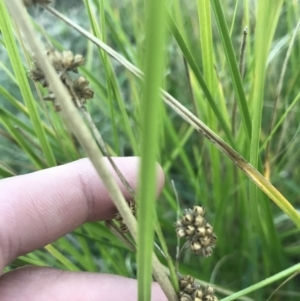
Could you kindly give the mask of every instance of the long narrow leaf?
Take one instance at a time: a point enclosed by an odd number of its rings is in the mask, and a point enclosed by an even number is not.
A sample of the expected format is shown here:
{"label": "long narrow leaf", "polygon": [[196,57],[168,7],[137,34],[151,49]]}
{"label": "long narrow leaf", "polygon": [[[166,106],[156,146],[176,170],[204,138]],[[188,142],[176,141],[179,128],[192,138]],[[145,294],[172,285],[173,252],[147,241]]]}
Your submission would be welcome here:
{"label": "long narrow leaf", "polygon": [[241,114],[241,116],[248,141],[250,141],[252,128],[251,123],[250,115],[247,104],[244,90],[241,77],[236,59],[231,41],[227,25],[225,18],[220,1],[221,0],[212,0],[211,3],[216,17],[216,21],[223,45],[228,63],[229,68],[231,77],[237,100]]}
{"label": "long narrow leaf", "polygon": [[159,88],[161,84],[162,76],[164,37],[164,1],[160,0],[146,1],[147,20],[146,25],[146,49],[144,65],[145,78],[143,91],[142,114],[142,134],[141,163],[139,193],[138,212],[138,245],[137,254],[138,276],[138,301],[151,301],[151,268],[154,239],[155,194],[157,180],[156,179],[156,167],[155,163],[156,159],[158,140],[158,131],[160,122],[159,118],[160,114],[160,97]]}
{"label": "long narrow leaf", "polygon": [[41,119],[38,113],[34,98],[30,89],[28,81],[16,43],[12,29],[12,25],[9,18],[5,5],[2,0],[0,3],[0,24],[5,43],[15,74],[17,80],[24,100],[28,109],[33,125],[42,148],[46,159],[49,166],[55,166],[56,162],[51,148],[43,127]]}

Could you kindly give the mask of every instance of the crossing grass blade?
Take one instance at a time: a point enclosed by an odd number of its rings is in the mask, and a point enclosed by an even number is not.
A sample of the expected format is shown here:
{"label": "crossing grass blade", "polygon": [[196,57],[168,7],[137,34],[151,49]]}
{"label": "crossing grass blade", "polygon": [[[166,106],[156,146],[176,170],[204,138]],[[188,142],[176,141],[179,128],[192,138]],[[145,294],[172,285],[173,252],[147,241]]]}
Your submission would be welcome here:
{"label": "crossing grass blade", "polygon": [[156,164],[159,127],[160,125],[160,108],[161,104],[160,97],[160,87],[162,79],[163,70],[164,44],[165,29],[164,28],[164,1],[161,0],[145,1],[147,14],[146,15],[146,42],[144,65],[145,80],[143,84],[142,117],[141,123],[142,127],[142,136],[140,176],[138,206],[138,238],[137,242],[138,290],[138,301],[150,301],[151,297],[152,267],[152,256],[154,241],[155,199],[157,182],[156,177]]}
{"label": "crossing grass blade", "polygon": [[[252,88],[251,99],[250,98],[252,121],[252,131],[250,147],[250,164],[255,168],[259,168],[260,157],[259,156],[259,146],[261,130],[263,103],[265,84],[267,60],[274,34],[283,1],[281,0],[276,2],[268,1],[259,2],[257,12],[256,36],[254,50],[255,63],[254,70],[254,80]],[[253,239],[255,239],[255,235],[260,232],[264,237],[269,237],[271,232],[275,236],[272,220],[266,217],[271,217],[270,209],[265,199],[261,197],[261,194],[252,183],[249,186],[249,196],[252,201],[249,208],[252,220],[259,220],[261,215],[260,211],[266,218],[261,218],[261,222],[253,224],[253,227],[257,230],[253,232]],[[252,253],[253,259],[257,256],[258,248],[253,247]],[[258,280],[259,274],[255,272],[254,281]],[[268,231],[265,230],[264,224],[268,224]],[[296,218],[299,214],[295,211],[294,214]],[[284,201],[282,204],[287,209]]]}
{"label": "crossing grass blade", "polygon": [[39,157],[33,149],[32,144],[28,143],[28,139],[25,138],[18,129],[17,129],[12,121],[12,118],[10,118],[10,114],[7,114],[4,110],[0,108],[0,121],[4,126],[13,139],[17,142],[21,149],[23,149],[37,169],[41,169],[46,167],[47,166],[46,162],[44,162],[42,158]]}
{"label": "crossing grass blade", "polygon": [[[124,102],[122,98],[120,88],[117,81],[115,73],[113,69],[110,61],[106,53],[99,49],[99,57],[101,60],[105,69],[107,76],[106,82],[107,90],[107,97],[109,102],[113,131],[114,139],[117,146],[119,144],[118,139],[118,132],[115,117],[115,110],[114,99],[116,99],[118,105],[121,111],[122,119],[122,124],[118,126],[125,129],[128,136],[136,154],[139,153],[136,139],[134,135],[132,127],[130,125],[129,117],[126,110]],[[87,9],[88,14],[94,36],[101,40],[106,41],[105,18],[105,8],[102,0],[99,4],[99,11],[101,15],[101,31],[92,10],[91,5],[89,1],[85,1],[85,5]]]}
{"label": "crossing grass blade", "polygon": [[13,28],[5,6],[5,2],[1,1],[0,6],[0,25],[3,37],[7,50],[9,54],[12,66],[21,92],[24,100],[28,109],[29,113],[31,119],[38,138],[45,157],[47,162],[48,166],[56,166],[56,161],[54,155],[44,129],[42,125],[42,121],[38,112],[36,103],[31,91],[26,74],[17,46],[12,29]]}
{"label": "crossing grass blade", "polygon": [[[211,16],[210,1],[202,1],[198,0],[198,11],[200,30],[200,36],[201,48],[204,79],[211,94],[214,99],[216,99],[218,83],[216,73],[215,75],[214,60],[214,52],[212,36],[212,29]],[[221,188],[221,180],[220,173],[221,165],[220,154],[214,146],[210,144],[209,147],[210,160],[212,167],[213,197],[216,204],[222,203]],[[216,117],[212,109],[208,104],[207,109],[207,124],[215,133],[218,129]],[[223,112],[222,116],[227,113]]]}
{"label": "crossing grass blade", "polygon": [[71,271],[80,271],[80,268],[75,264],[68,258],[63,254],[53,245],[48,245],[44,247],[52,256],[62,263],[64,267]]}
{"label": "crossing grass blade", "polygon": [[295,264],[295,265],[272,276],[262,281],[233,294],[232,295],[222,299],[219,301],[230,301],[235,300],[242,296],[244,296],[261,288],[271,284],[274,282],[287,277],[291,275],[300,271],[300,264]]}
{"label": "crossing grass blade", "polygon": [[0,161],[0,177],[3,178],[14,176],[16,175],[16,172],[13,170],[8,166],[4,163]]}
{"label": "crossing grass blade", "polygon": [[221,38],[226,57],[230,71],[232,82],[234,88],[237,101],[241,113],[241,117],[243,122],[244,128],[248,141],[250,141],[252,129],[250,115],[243,86],[242,81],[234,51],[230,37],[227,24],[225,18],[221,4],[220,0],[212,0],[211,3],[215,16],[215,18]]}
{"label": "crossing grass blade", "polygon": [[213,97],[212,96],[210,91],[201,73],[199,68],[196,63],[188,47],[185,42],[174,21],[170,13],[169,12],[168,17],[169,28],[177,42],[182,52],[194,73],[196,77],[198,82],[202,89],[211,107],[227,138],[231,146],[236,147],[235,143],[232,137],[230,130]]}

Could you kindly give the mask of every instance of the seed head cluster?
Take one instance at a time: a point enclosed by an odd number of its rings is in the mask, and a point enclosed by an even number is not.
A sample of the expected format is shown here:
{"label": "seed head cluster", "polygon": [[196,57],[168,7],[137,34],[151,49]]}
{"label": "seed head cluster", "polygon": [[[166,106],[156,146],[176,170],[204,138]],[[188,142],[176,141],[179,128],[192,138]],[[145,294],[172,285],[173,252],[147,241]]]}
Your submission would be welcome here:
{"label": "seed head cluster", "polygon": [[[89,87],[89,83],[84,76],[80,76],[75,79],[72,78],[69,73],[71,72],[78,73],[78,67],[84,64],[85,61],[83,56],[80,54],[75,55],[69,50],[61,52],[51,49],[46,51],[49,60],[59,76],[62,82],[67,89],[75,105],[78,107],[82,106],[86,101],[88,99],[92,98],[94,94],[93,90]],[[47,87],[49,90],[49,94],[43,99],[53,101],[55,107],[58,111],[60,110],[59,106],[43,72],[36,62],[35,63],[34,68],[31,70],[30,75],[33,81],[41,83],[43,87]]]}
{"label": "seed head cluster", "polygon": [[194,254],[204,256],[202,257],[207,257],[211,255],[217,239],[217,236],[214,234],[212,226],[208,223],[204,217],[205,211],[203,207],[195,205],[193,209],[185,209],[182,218],[176,222],[176,229],[177,235],[181,238],[187,238],[186,247],[190,247],[190,248]]}
{"label": "seed head cluster", "polygon": [[198,285],[194,282],[194,278],[192,276],[186,275],[188,276],[180,277],[179,282],[180,291],[179,296],[179,300],[182,301],[218,301],[218,298],[214,295],[215,291],[213,287],[209,285],[205,287]]}
{"label": "seed head cluster", "polygon": [[[119,223],[119,227],[122,232],[123,233],[127,233],[129,230],[127,226],[119,212],[117,214],[116,212],[114,219]],[[133,215],[136,216],[136,203],[133,201],[129,201],[129,207]]]}

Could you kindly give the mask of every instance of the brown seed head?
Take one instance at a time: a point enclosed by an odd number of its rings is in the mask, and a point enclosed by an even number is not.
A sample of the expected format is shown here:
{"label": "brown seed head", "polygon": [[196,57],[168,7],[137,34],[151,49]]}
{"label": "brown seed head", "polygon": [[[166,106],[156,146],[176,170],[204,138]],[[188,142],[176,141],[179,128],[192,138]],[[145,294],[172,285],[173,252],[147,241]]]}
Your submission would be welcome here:
{"label": "brown seed head", "polygon": [[[119,212],[115,214],[114,220],[116,220],[118,222],[120,230],[124,233],[127,233],[129,230],[125,222],[124,221],[123,217],[121,216]],[[134,216],[136,215],[136,204],[133,200],[129,201],[128,205],[131,211]]]}
{"label": "brown seed head", "polygon": [[92,98],[94,94],[93,90],[90,89],[88,85],[89,85],[89,83],[84,76],[80,76],[74,81],[74,85],[73,87],[75,92],[79,99],[84,99],[84,100]]}
{"label": "brown seed head", "polygon": [[212,249],[215,245],[217,238],[213,231],[212,227],[206,220],[204,216],[205,212],[204,208],[200,206],[196,206],[192,209],[185,209],[182,218],[175,223],[176,229],[177,234],[180,238],[185,237],[187,241],[184,246],[188,247],[192,250],[195,255],[200,255],[206,257],[212,255]]}
{"label": "brown seed head", "polygon": [[196,284],[193,277],[186,275],[188,276],[180,276],[179,278],[179,282],[180,290],[179,297],[180,301],[182,300],[187,301],[218,301],[217,297],[214,295],[215,291],[213,287],[209,285],[206,287],[201,286]]}

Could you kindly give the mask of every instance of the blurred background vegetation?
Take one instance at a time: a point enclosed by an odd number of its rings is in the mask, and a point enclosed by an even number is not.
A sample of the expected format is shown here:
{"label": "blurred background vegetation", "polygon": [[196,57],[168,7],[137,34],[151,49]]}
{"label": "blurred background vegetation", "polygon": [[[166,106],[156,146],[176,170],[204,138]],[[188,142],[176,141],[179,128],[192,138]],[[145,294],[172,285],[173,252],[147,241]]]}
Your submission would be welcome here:
{"label": "blurred background vegetation", "polygon": [[[205,206],[208,218],[219,238],[212,257],[203,259],[186,252],[180,263],[180,271],[228,290],[238,291],[298,263],[300,259],[299,231],[284,213],[263,194],[258,191],[254,200],[249,181],[225,156],[215,149],[207,139],[193,129],[169,108],[165,106],[162,111],[158,160],[164,169],[166,177],[165,188],[157,204],[157,211],[171,256],[175,258],[177,241],[174,227],[177,211],[177,205],[171,183],[174,179],[179,196],[181,209],[199,205]],[[279,7],[279,16],[270,27],[275,26],[270,45],[257,45],[258,36],[265,30],[271,33],[258,20],[258,1],[221,1],[236,59],[239,62],[244,28],[248,30],[243,64],[244,68],[243,87],[253,128],[258,109],[262,114],[257,167],[291,203],[298,210],[300,203],[299,133],[300,109],[299,104],[300,56],[300,41],[296,26],[300,17],[300,1],[280,1],[269,5]],[[167,7],[174,23],[168,22],[166,45],[164,88],[210,127],[229,144],[224,128],[210,106],[195,73],[184,64],[190,51],[199,70],[204,73],[204,78],[234,142],[234,148],[249,162],[251,157],[250,143],[245,132],[240,111],[235,109],[236,99],[230,68],[218,28],[216,12],[211,14],[211,27],[201,29],[201,1],[174,1]],[[28,9],[45,45],[82,54],[86,57],[86,64],[78,71],[87,78],[95,92],[94,98],[87,103],[87,108],[113,155],[122,156],[139,155],[140,137],[140,82],[121,65],[107,56],[74,30],[39,6]],[[26,107],[3,39],[0,34],[0,105],[0,178],[30,172],[52,166],[44,155]],[[132,277],[136,276],[135,254],[129,251],[100,223],[90,223],[45,248],[21,257],[12,264],[11,268],[30,263],[58,267],[63,269],[107,272]],[[56,1],[54,7],[81,26],[90,30],[93,23],[94,33],[136,66],[142,66],[144,50],[144,14],[142,1],[135,0],[113,1],[87,1]],[[28,79],[56,164],[62,164],[85,156],[72,136],[68,133],[52,105],[42,100],[45,90]],[[259,47],[265,47],[267,54],[265,64],[266,76],[261,77],[263,86],[262,108],[255,106],[255,81],[258,77],[256,65],[260,59]],[[296,300],[300,299],[299,284],[300,277],[296,275],[273,295],[272,300]],[[202,56],[206,47],[203,30],[208,32],[211,28],[213,53],[207,59],[213,62],[209,79],[206,57]],[[32,65],[25,41],[20,40],[21,34],[17,31],[16,36],[24,68],[28,71]],[[257,300],[265,300],[281,282],[276,282],[249,296]],[[276,98],[281,73],[286,57],[287,65],[277,103]],[[179,32],[187,48],[183,48],[176,36],[174,28]],[[271,7],[264,15],[271,20],[273,16]],[[287,58],[288,47],[292,50]],[[271,141],[268,149],[266,141]]]}

